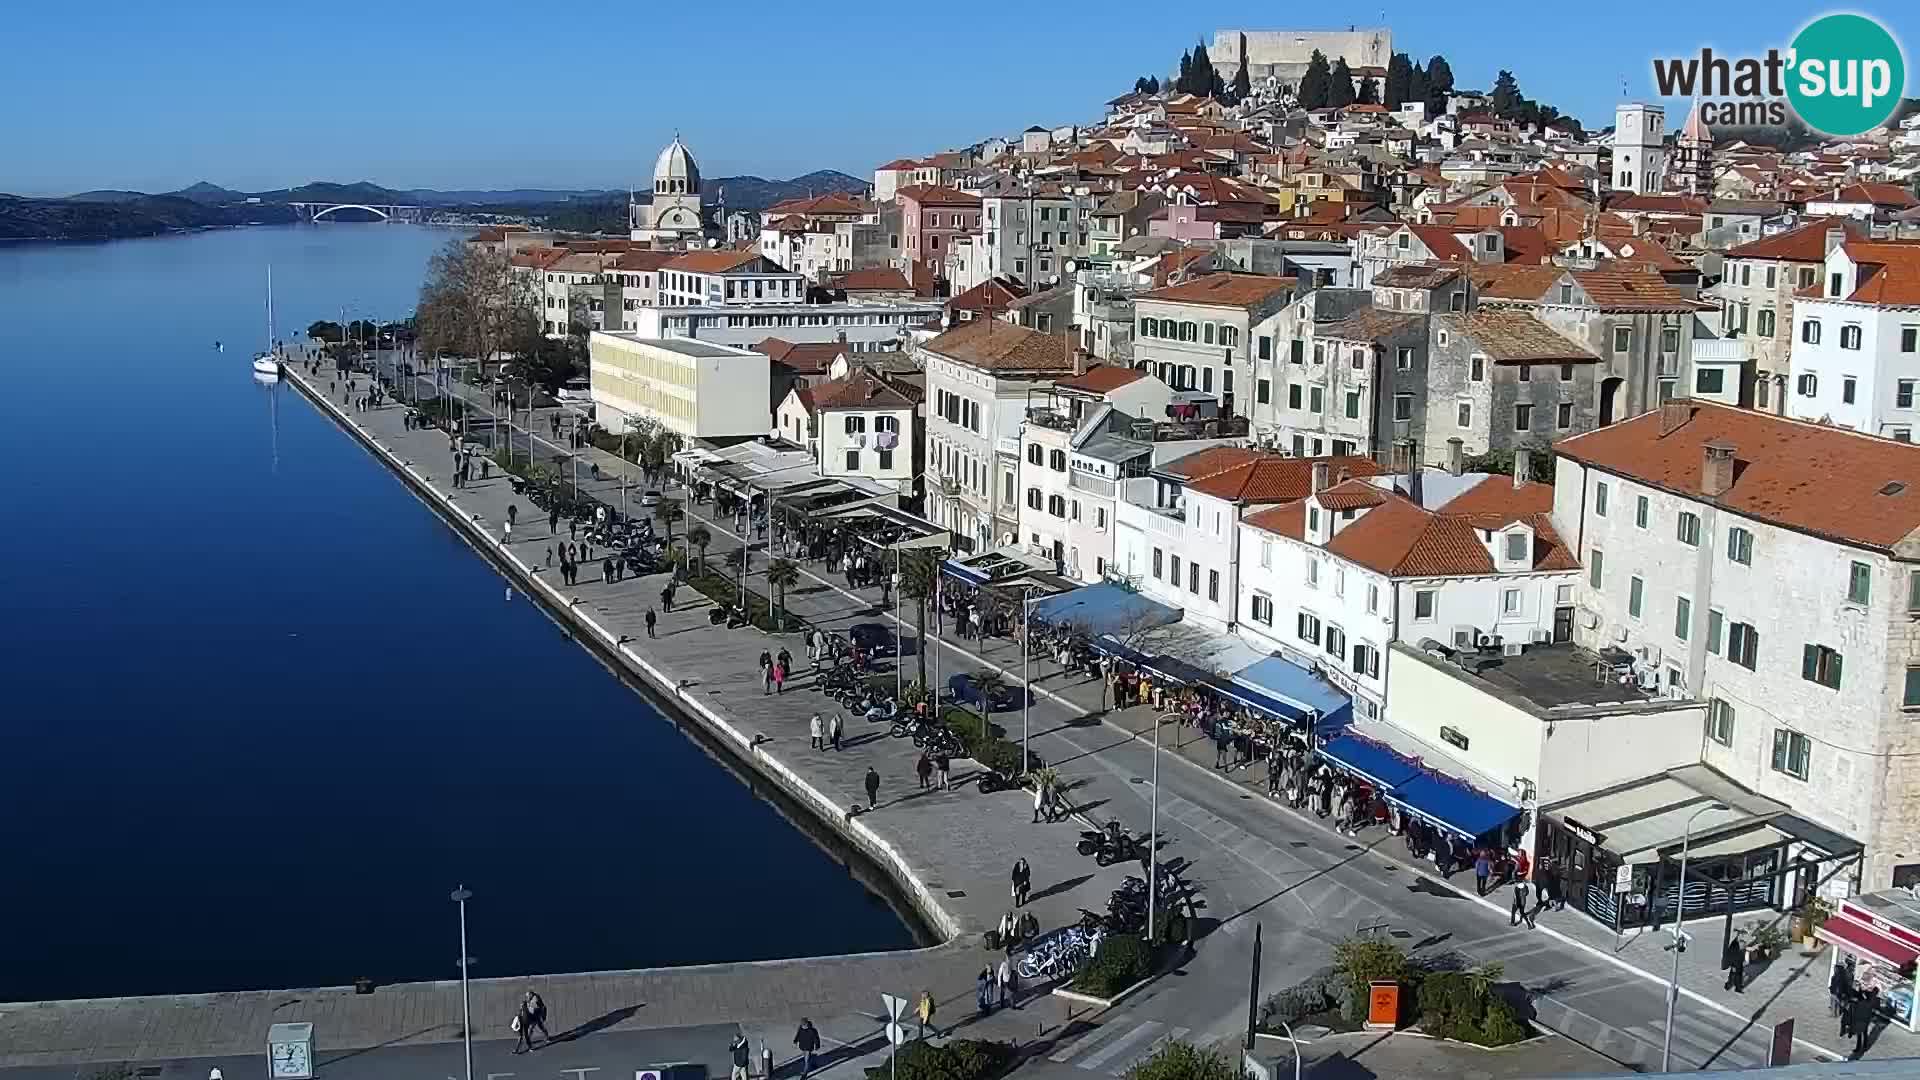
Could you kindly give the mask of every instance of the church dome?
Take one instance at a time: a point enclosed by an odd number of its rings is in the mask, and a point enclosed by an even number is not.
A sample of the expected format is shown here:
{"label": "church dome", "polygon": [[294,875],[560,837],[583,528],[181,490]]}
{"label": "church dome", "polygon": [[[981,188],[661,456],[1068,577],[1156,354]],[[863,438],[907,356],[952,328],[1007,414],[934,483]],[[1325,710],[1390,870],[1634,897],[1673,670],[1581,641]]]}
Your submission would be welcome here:
{"label": "church dome", "polygon": [[659,154],[654,171],[655,192],[685,193],[698,193],[700,186],[700,178],[698,168],[691,154],[677,135],[672,142]]}

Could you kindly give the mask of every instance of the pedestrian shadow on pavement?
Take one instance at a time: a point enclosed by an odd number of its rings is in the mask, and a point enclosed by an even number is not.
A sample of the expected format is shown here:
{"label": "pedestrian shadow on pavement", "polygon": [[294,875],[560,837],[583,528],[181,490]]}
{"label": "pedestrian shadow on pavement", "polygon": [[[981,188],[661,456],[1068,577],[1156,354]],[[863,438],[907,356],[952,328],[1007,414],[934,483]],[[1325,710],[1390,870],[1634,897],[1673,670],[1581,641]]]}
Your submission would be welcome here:
{"label": "pedestrian shadow on pavement", "polygon": [[397,1036],[384,1042],[357,1048],[340,1053],[336,1056],[314,1062],[319,1067],[327,1067],[369,1052],[408,1042],[423,1036],[431,1035],[444,1031],[457,1036],[460,1030],[459,1023],[449,1023],[430,1026],[408,1034]]}
{"label": "pedestrian shadow on pavement", "polygon": [[1041,890],[1031,893],[1028,898],[1028,903],[1068,892],[1093,879],[1094,874],[1086,874],[1076,877],[1065,879]]}
{"label": "pedestrian shadow on pavement", "polygon": [[643,1003],[617,1009],[585,1022],[573,1028],[553,1036],[547,1045],[571,1042],[611,1027],[631,1017],[644,1007]]}

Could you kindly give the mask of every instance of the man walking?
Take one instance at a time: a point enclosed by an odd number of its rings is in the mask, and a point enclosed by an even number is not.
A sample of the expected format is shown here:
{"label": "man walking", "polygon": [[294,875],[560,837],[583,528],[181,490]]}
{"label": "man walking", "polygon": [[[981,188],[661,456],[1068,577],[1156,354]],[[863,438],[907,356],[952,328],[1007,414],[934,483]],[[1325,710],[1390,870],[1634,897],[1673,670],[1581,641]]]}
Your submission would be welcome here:
{"label": "man walking", "polygon": [[1479,849],[1475,851],[1474,864],[1474,873],[1476,882],[1477,894],[1484,897],[1488,889],[1491,875],[1491,860],[1485,849]]}
{"label": "man walking", "polygon": [[750,1049],[748,1041],[743,1032],[737,1032],[728,1047],[731,1062],[730,1073],[730,1080],[749,1080]]}
{"label": "man walking", "polygon": [[1728,972],[1723,988],[1743,994],[1746,959],[1745,948],[1739,931],[1736,931],[1723,948],[1720,966]]}
{"label": "man walking", "polygon": [[864,782],[869,801],[869,810],[877,808],[877,796],[879,791],[881,779],[876,770],[870,765],[865,775]]}
{"label": "man walking", "polygon": [[945,751],[935,754],[934,763],[938,778],[939,785],[942,791],[951,791],[951,758]]}
{"label": "man walking", "polygon": [[816,751],[823,749],[823,734],[822,717],[817,711],[811,717],[809,723],[810,748]]}
{"label": "man walking", "polygon": [[1533,885],[1529,879],[1519,878],[1513,884],[1513,900],[1510,915],[1510,926],[1517,926],[1523,923],[1530,929],[1534,928],[1534,910],[1531,905]]}
{"label": "man walking", "polygon": [[999,995],[999,1005],[1004,1008],[1010,1004],[1012,999],[1014,973],[1008,956],[1002,956],[998,965],[996,973]]}
{"label": "man walking", "polygon": [[1877,991],[1870,989],[1856,991],[1849,1007],[1854,1046],[1853,1057],[1857,1059],[1863,1057],[1870,1045],[1877,1003]]}
{"label": "man walking", "polygon": [[843,716],[837,713],[830,718],[830,740],[833,750],[837,752],[841,750]]}
{"label": "man walking", "polygon": [[802,1080],[806,1080],[812,1071],[814,1055],[821,1043],[820,1035],[809,1018],[803,1017],[793,1041],[802,1054]]}
{"label": "man walking", "polygon": [[[544,1042],[550,1043],[552,1039],[545,1024],[546,1008],[544,1001],[536,991],[528,990],[523,999],[523,1006],[528,1018],[527,1025],[529,1029],[537,1027]],[[527,1043],[531,1049],[530,1034]]]}
{"label": "man walking", "polygon": [[1231,738],[1225,724],[1216,722],[1214,729],[1214,736],[1216,747],[1216,763],[1215,768],[1224,770],[1228,766],[1231,743]]}
{"label": "man walking", "polygon": [[656,627],[657,617],[654,608],[650,607],[646,609],[644,616],[647,637],[651,639],[656,637]]}
{"label": "man walking", "polygon": [[931,786],[931,778],[933,767],[930,756],[923,750],[916,763],[915,768],[921,791],[929,790]]}

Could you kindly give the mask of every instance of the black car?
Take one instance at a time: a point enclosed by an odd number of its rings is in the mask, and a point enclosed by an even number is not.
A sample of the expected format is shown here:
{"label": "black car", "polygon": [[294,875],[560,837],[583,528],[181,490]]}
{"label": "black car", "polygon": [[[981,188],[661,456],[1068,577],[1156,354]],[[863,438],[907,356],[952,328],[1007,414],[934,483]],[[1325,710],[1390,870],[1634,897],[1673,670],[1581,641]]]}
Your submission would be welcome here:
{"label": "black car", "polygon": [[[947,686],[952,699],[962,704],[977,705],[981,703],[982,691],[970,675],[963,673],[950,676]],[[1020,689],[1016,686],[1001,682],[990,689],[991,700],[987,703],[989,712],[1011,710],[1021,704]]]}
{"label": "black car", "polygon": [[848,628],[847,635],[850,641],[870,656],[877,657],[890,657],[896,654],[896,641],[893,629],[881,623],[859,623]]}

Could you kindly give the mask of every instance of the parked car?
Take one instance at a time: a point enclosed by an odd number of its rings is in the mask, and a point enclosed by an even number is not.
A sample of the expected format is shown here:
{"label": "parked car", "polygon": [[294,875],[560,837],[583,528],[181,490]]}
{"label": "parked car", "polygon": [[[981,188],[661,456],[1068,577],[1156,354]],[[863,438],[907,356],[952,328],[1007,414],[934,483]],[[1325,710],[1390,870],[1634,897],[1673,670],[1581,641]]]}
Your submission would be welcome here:
{"label": "parked car", "polygon": [[662,501],[662,493],[657,490],[647,490],[639,497],[639,505],[643,508],[653,508],[659,506]]}
{"label": "parked car", "polygon": [[[949,693],[953,700],[962,704],[981,705],[982,692],[970,674],[960,673],[950,677],[947,684]],[[1003,683],[992,688],[991,701],[987,703],[987,712],[1013,710],[1020,704],[1020,692],[1018,687]]]}
{"label": "parked car", "polygon": [[878,657],[890,657],[895,655],[895,638],[893,628],[881,623],[871,622],[856,624],[848,628],[847,633],[849,640],[871,656]]}

